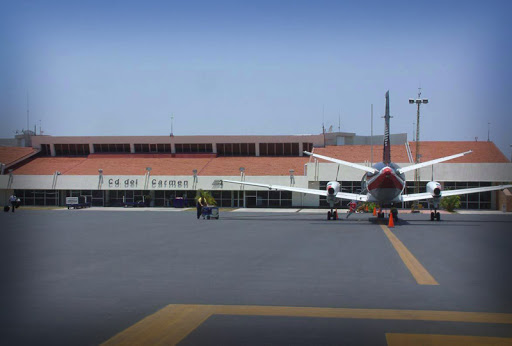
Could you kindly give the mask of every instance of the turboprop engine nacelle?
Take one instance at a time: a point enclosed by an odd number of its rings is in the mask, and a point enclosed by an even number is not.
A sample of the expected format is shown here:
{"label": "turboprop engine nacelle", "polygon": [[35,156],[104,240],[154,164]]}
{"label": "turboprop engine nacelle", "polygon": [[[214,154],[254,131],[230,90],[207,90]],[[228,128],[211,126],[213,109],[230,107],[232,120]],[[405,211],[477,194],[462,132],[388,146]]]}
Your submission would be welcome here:
{"label": "turboprop engine nacelle", "polygon": [[333,182],[328,182],[327,186],[326,190],[327,189],[328,196],[336,196],[337,193],[340,192],[341,187],[339,183],[340,182],[335,181]]}
{"label": "turboprop engine nacelle", "polygon": [[442,194],[442,188],[440,183],[434,181],[430,181],[428,184],[427,182],[426,191],[432,195],[432,198],[440,198]]}

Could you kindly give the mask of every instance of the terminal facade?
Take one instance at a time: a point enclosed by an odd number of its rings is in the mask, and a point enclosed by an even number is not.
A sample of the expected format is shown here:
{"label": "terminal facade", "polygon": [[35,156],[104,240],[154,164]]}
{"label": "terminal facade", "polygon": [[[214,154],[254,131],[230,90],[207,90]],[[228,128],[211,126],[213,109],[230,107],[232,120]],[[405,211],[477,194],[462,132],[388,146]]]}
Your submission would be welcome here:
{"label": "terminal facade", "polygon": [[[361,192],[361,171],[314,159],[303,154],[304,150],[361,164],[369,165],[382,160],[383,136],[358,136],[353,133],[335,132],[313,135],[257,136],[132,136],[70,137],[31,135],[27,147],[0,146],[0,161],[2,169],[0,177],[0,197],[5,200],[14,192],[24,206],[63,206],[67,197],[86,196],[93,206],[106,207],[145,200],[153,207],[193,206],[197,189],[210,190],[221,207],[284,207],[307,208],[327,207],[325,198],[298,193],[222,183],[222,179],[240,180],[308,188],[324,189],[328,181],[339,180],[345,192]],[[495,185],[512,182],[512,164],[492,142],[427,142],[421,142],[422,161],[472,150],[473,154],[420,170],[421,185],[424,190],[427,181],[434,180],[441,182],[445,189]],[[501,192],[488,192],[461,196],[462,208],[473,209],[495,209],[512,208],[509,191]],[[391,160],[401,166],[410,165],[415,154],[415,143],[407,141],[407,134],[391,134]],[[407,177],[407,193],[413,193],[414,172],[408,172]]]}

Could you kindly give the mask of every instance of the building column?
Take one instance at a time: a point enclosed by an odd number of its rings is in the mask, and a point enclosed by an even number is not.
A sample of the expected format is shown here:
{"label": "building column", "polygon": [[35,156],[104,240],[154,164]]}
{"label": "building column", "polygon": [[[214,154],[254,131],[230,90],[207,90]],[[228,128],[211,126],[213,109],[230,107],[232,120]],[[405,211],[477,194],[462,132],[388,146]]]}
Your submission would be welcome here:
{"label": "building column", "polygon": [[52,157],[55,157],[56,155],[55,149],[55,145],[53,144],[54,143],[50,144],[50,153]]}
{"label": "building column", "polygon": [[135,153],[135,150],[134,143],[130,143],[130,153],[133,153],[131,154]]}
{"label": "building column", "polygon": [[171,153],[174,154],[176,153],[175,144],[173,141],[171,144]]}
{"label": "building column", "polygon": [[304,154],[303,153],[303,142],[299,142],[299,155],[301,158]]}
{"label": "building column", "polygon": [[255,143],[255,156],[260,156],[260,146],[259,148],[260,143]]}
{"label": "building column", "polygon": [[214,154],[217,154],[217,148],[216,143],[212,143],[212,150]]}
{"label": "building column", "polygon": [[91,143],[89,143],[89,148],[90,154],[94,154],[94,145]]}

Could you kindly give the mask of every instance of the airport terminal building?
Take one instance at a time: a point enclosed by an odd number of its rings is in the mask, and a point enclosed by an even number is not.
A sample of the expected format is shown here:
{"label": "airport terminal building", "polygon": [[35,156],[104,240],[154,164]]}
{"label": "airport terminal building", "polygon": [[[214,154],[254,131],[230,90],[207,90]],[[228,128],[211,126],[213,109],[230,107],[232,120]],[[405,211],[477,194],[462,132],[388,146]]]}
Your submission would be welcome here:
{"label": "airport terminal building", "polygon": [[[360,192],[363,173],[358,170],[311,158],[303,154],[304,150],[368,166],[382,160],[383,136],[358,136],[353,133],[335,132],[316,135],[250,136],[113,136],[69,137],[38,135],[32,134],[24,143],[29,146],[0,146],[0,197],[6,203],[10,194],[15,193],[24,206],[64,206],[67,197],[86,196],[93,206],[104,207],[119,206],[145,200],[153,207],[193,206],[197,189],[209,190],[221,207],[280,207],[315,208],[327,206],[324,197],[284,191],[270,191],[264,188],[221,183],[222,179],[241,180],[324,190],[328,181],[339,180],[345,192]],[[423,191],[427,182],[433,180],[441,182],[445,189],[495,185],[512,182],[512,164],[492,142],[454,141],[421,142],[421,157],[424,161],[472,150],[472,154],[419,170]],[[487,192],[461,196],[462,208],[512,210],[511,192],[504,192]],[[391,160],[401,166],[410,165],[415,155],[415,143],[407,141],[407,134],[391,134]],[[413,193],[414,172],[407,172],[407,193]]]}

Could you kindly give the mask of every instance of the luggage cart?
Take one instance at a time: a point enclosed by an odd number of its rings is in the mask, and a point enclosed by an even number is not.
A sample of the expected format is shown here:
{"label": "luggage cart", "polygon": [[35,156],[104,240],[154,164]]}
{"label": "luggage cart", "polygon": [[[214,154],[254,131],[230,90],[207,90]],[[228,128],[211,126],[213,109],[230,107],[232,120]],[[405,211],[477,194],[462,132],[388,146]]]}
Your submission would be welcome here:
{"label": "luggage cart", "polygon": [[202,208],[202,215],[203,219],[219,219],[219,208],[217,207],[211,206],[207,206]]}

